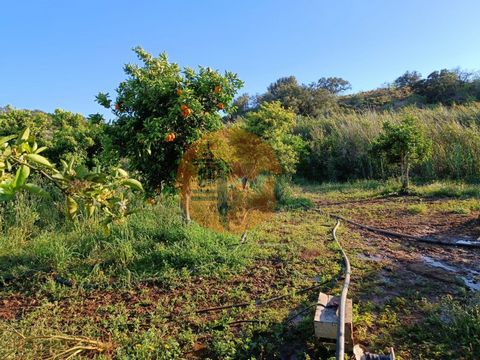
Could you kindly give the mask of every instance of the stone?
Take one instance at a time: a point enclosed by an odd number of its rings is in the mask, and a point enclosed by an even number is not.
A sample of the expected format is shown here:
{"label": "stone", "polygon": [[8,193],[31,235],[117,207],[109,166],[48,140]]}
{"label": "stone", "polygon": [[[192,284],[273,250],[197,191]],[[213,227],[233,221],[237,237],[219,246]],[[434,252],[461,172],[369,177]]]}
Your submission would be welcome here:
{"label": "stone", "polygon": [[[320,292],[317,304],[314,320],[314,324],[315,336],[320,339],[336,340],[337,336],[338,323],[339,319],[339,297],[335,297]],[[352,351],[353,347],[353,336],[352,313],[352,299],[347,299],[345,310],[345,347],[346,351]]]}

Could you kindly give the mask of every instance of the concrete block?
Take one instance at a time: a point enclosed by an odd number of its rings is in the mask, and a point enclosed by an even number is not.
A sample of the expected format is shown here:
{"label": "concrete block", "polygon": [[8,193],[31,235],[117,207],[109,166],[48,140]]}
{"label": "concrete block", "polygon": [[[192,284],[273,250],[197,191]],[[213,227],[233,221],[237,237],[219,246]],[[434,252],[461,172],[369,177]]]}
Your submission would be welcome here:
{"label": "concrete block", "polygon": [[[338,324],[339,297],[335,297],[320,292],[317,304],[314,320],[315,335],[317,338],[324,339],[336,340]],[[346,342],[345,347],[347,351],[351,351],[353,348],[353,336],[352,313],[352,299],[347,299],[345,310],[345,340]]]}

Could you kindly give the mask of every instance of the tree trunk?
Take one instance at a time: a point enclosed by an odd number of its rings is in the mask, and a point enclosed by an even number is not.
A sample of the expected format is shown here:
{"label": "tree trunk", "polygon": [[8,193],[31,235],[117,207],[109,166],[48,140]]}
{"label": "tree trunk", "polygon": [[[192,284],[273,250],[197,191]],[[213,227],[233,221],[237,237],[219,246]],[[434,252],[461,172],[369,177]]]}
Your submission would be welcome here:
{"label": "tree trunk", "polygon": [[188,224],[191,220],[190,211],[191,192],[189,188],[185,190],[182,195],[183,199],[182,203],[183,207],[183,212],[185,220]]}
{"label": "tree trunk", "polygon": [[401,174],[402,188],[402,192],[407,192],[409,187],[409,166],[408,159],[406,156],[402,156],[401,163]]}
{"label": "tree trunk", "polygon": [[217,181],[217,207],[219,214],[220,221],[225,229],[227,230],[229,229],[228,218],[228,207],[229,209],[228,200],[228,185],[226,177],[221,176]]}

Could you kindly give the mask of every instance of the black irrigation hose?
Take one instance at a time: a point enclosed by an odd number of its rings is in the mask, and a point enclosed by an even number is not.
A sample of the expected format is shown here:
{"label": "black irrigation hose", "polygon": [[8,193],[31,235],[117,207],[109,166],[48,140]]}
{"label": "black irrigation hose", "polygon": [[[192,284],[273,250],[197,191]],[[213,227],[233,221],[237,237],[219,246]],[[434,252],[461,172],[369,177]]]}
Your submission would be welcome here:
{"label": "black irrigation hose", "polygon": [[339,219],[347,223],[366,230],[383,235],[397,238],[404,239],[414,242],[418,242],[436,245],[455,247],[480,248],[480,242],[447,242],[439,240],[434,238],[428,237],[420,237],[412,235],[400,233],[358,223],[354,221],[337,214],[330,213],[324,212],[319,209],[314,209],[314,211],[323,213],[334,218]]}
{"label": "black irrigation hose", "polygon": [[[258,307],[265,305],[269,303],[281,300],[287,297],[291,296],[291,294],[285,294],[262,300],[257,298],[255,301],[226,305],[214,307],[199,309],[195,310],[191,312],[176,314],[167,315],[167,319],[174,319],[174,318],[187,316],[195,314],[202,314],[226,309],[246,307],[254,305]],[[333,281],[336,283],[337,279],[331,279],[321,283],[295,291],[297,295],[312,290],[317,289]]]}

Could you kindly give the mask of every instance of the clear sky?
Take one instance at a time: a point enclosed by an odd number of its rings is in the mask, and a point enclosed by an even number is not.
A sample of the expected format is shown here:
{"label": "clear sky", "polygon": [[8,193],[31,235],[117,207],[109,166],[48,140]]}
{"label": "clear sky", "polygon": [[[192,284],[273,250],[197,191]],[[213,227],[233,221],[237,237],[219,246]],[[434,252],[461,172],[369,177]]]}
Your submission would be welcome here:
{"label": "clear sky", "polygon": [[240,92],[256,93],[264,91],[269,83],[283,76],[294,75],[302,82],[309,83],[323,76],[339,76],[351,81],[354,91],[374,88],[393,80],[407,70],[418,70],[425,76],[434,70],[459,66],[467,70],[480,70],[480,0],[472,0],[208,0],[131,1],[89,0],[75,1],[57,0],[3,0],[0,5],[0,106],[9,104],[15,107],[51,111],[58,108],[87,114],[104,111],[93,99],[99,91],[112,92],[123,78],[123,64],[136,61],[132,48],[138,44],[155,55],[166,51],[171,60],[185,66],[203,65],[238,73],[246,85]]}

